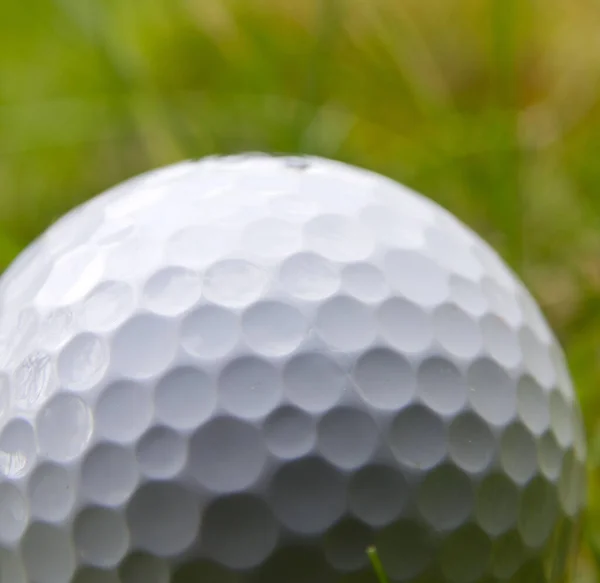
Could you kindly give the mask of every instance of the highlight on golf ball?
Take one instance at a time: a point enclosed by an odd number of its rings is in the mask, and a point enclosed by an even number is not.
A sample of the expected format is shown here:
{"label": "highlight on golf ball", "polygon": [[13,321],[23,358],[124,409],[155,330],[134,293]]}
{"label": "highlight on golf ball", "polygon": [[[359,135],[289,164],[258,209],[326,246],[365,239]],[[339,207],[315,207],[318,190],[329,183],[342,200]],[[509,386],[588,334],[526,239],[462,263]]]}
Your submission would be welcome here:
{"label": "highlight on golf ball", "polygon": [[585,437],[581,414],[562,350],[531,294],[489,245],[440,206],[392,180],[363,169],[320,158],[247,154],[180,163],[136,177],[74,209],[34,241],[0,278],[0,581],[10,583],[371,583],[376,580],[365,549],[374,545],[391,583],[551,582],[566,574],[585,500]]}

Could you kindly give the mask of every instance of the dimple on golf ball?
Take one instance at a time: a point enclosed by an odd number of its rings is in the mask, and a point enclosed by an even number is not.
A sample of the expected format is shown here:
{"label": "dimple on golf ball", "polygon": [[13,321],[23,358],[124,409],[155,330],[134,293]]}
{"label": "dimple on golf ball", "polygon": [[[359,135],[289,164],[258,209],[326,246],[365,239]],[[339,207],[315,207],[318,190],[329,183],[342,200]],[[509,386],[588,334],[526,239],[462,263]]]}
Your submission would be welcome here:
{"label": "dimple on golf ball", "polygon": [[132,179],[76,208],[42,234],[16,260],[0,281],[0,582],[17,583],[373,583],[366,548],[375,545],[391,582],[472,583],[554,581],[564,573],[584,500],[586,444],[581,416],[563,353],[531,295],[485,242],[439,206],[393,181],[362,169],[315,157],[273,157],[259,154],[209,158],[173,165]]}

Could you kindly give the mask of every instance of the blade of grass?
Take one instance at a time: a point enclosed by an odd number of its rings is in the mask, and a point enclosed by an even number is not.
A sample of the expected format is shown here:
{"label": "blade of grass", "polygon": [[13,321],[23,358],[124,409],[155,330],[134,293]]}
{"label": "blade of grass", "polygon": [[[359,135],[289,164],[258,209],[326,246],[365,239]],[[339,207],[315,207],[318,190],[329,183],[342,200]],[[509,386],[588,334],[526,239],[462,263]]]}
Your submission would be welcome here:
{"label": "blade of grass", "polygon": [[342,20],[341,8],[335,0],[317,0],[317,12],[315,37],[315,42],[312,48],[311,65],[306,76],[302,102],[297,109],[296,116],[291,127],[297,151],[302,152],[307,144],[306,136],[307,128],[313,123],[318,122],[318,112],[326,98],[325,85],[338,29]]}
{"label": "blade of grass", "polygon": [[388,579],[376,549],[375,547],[371,546],[366,550],[373,568],[377,576],[379,583],[389,583],[389,579]]}
{"label": "blade of grass", "polygon": [[519,32],[519,20],[526,17],[525,9],[518,0],[495,0],[491,3],[490,22],[492,49],[492,77],[494,96],[492,105],[494,112],[490,126],[491,138],[496,151],[490,161],[494,179],[494,187],[489,194],[489,205],[496,217],[497,227],[504,235],[504,247],[507,259],[519,272],[524,268],[526,259],[525,240],[527,226],[526,219],[527,208],[521,181],[524,159],[519,136],[519,94],[518,63],[520,43]]}

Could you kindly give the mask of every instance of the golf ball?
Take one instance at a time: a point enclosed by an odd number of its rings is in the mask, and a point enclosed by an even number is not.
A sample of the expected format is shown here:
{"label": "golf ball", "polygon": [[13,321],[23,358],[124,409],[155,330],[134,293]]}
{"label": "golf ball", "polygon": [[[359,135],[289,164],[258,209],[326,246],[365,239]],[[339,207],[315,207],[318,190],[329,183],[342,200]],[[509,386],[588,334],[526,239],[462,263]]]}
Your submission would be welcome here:
{"label": "golf ball", "polygon": [[586,443],[580,411],[562,351],[532,296],[490,247],[443,208],[396,182],[366,170],[320,158],[246,154],[176,164],[136,177],[74,209],[45,232],[13,262],[0,281],[0,581],[11,583],[366,583],[375,581],[365,549],[375,545],[391,582],[554,581],[565,572],[584,501]]}

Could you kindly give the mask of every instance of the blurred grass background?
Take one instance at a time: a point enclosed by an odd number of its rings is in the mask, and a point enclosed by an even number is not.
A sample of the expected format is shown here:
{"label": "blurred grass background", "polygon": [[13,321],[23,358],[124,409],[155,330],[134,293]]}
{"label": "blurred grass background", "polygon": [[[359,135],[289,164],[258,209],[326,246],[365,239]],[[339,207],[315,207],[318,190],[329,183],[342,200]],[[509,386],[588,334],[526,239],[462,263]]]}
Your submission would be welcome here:
{"label": "blurred grass background", "polygon": [[593,566],[600,556],[600,105],[600,3],[590,0],[238,0],[28,0],[4,0],[0,22],[0,270],[47,225],[75,204],[141,171],[189,157],[247,149],[313,153],[368,167],[400,180],[442,203],[488,239],[520,274],[538,298],[567,351],[581,399],[590,439],[590,510],[587,528],[591,551],[583,555],[581,580],[594,581]]}

